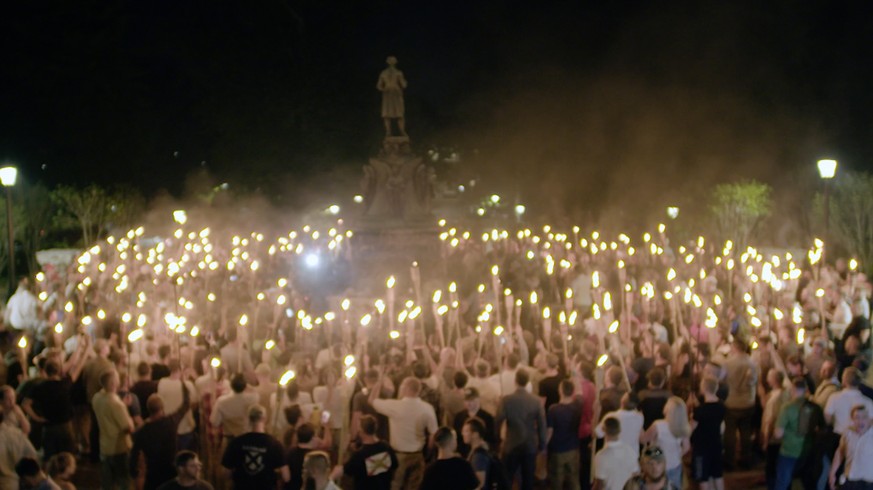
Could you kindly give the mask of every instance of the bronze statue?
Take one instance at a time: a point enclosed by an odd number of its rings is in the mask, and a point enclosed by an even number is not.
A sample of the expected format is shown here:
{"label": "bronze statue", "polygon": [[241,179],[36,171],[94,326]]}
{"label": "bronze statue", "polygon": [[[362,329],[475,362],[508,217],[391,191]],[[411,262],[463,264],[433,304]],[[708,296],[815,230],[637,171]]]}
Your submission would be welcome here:
{"label": "bronze statue", "polygon": [[386,61],[388,67],[381,72],[377,84],[377,88],[382,94],[382,116],[385,127],[386,134],[386,138],[392,136],[392,129],[391,120],[396,119],[400,136],[406,137],[405,124],[405,109],[403,95],[403,90],[407,87],[407,83],[402,72],[396,68],[397,60],[395,56],[389,56]]}

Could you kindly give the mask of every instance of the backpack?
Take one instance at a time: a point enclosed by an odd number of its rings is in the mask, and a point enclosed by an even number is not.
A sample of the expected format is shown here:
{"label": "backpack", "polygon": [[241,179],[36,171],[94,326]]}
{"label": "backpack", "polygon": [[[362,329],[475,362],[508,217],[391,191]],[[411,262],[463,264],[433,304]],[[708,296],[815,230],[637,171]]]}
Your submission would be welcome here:
{"label": "backpack", "polygon": [[483,452],[487,455],[489,462],[486,478],[483,490],[510,490],[512,487],[512,483],[502,462],[498,457],[482,448],[477,448],[474,452]]}

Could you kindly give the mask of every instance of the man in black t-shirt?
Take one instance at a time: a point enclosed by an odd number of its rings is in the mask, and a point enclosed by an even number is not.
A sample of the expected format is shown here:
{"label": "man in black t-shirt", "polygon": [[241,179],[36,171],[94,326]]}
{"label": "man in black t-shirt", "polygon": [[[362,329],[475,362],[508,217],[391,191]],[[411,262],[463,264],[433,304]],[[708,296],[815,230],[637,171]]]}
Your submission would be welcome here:
{"label": "man in black t-shirt", "polygon": [[438,458],[426,468],[420,490],[473,490],[479,488],[480,482],[471,465],[468,461],[457,456],[456,452],[457,444],[457,437],[454,431],[447,427],[441,427],[434,435],[434,441],[438,449]]}
{"label": "man in black t-shirt", "polygon": [[283,448],[277,439],[265,433],[266,415],[266,410],[263,406],[255,404],[248,409],[248,421],[251,426],[251,431],[234,438],[228,445],[222,458],[222,466],[231,473],[233,481],[233,488],[238,490],[259,489],[271,489],[276,487],[276,471],[280,473],[283,482],[288,482],[290,478],[290,473],[283,454]]}
{"label": "man in black t-shirt", "polygon": [[559,363],[559,359],[557,355],[550,353],[546,356],[547,369],[545,376],[539,381],[538,395],[544,403],[544,410],[547,412],[550,406],[558,402],[560,398],[559,390],[559,386],[563,378],[558,369]]}
{"label": "man in black t-shirt", "polygon": [[386,443],[377,438],[378,424],[376,417],[366,415],[360,418],[359,436],[362,444],[360,448],[351,455],[343,467],[343,473],[353,478],[355,490],[390,490],[393,475],[398,465],[397,457],[393,449]]}
{"label": "man in black t-shirt", "polygon": [[[496,448],[497,441],[494,422],[494,418],[487,412],[481,409],[480,397],[477,389],[472,387],[464,389],[464,410],[455,415],[453,426],[456,434],[460,434],[465,423],[472,418],[476,418],[482,421],[485,430],[484,441]],[[460,436],[458,442],[458,451],[463,457],[467,457],[470,449]]]}
{"label": "man in black t-shirt", "polygon": [[61,377],[61,366],[57,360],[52,359],[47,362],[45,366],[46,379],[38,385],[27,395],[32,402],[33,411],[40,417],[35,420],[43,424],[42,435],[42,446],[46,460],[53,455],[63,451],[74,452],[75,448],[72,425],[73,409],[71,396],[72,380],[67,376]]}
{"label": "man in black t-shirt", "polygon": [[203,466],[195,452],[184,450],[176,454],[175,459],[175,465],[177,473],[177,477],[160,486],[157,490],[213,490],[212,485],[200,479],[200,472]]}

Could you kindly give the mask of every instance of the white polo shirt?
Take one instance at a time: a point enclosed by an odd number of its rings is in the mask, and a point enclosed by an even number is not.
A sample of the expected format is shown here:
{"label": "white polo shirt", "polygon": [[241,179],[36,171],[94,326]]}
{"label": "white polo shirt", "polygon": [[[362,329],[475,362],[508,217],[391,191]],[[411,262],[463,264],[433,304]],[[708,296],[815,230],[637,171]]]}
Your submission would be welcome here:
{"label": "white polo shirt", "polygon": [[633,449],[635,455],[634,460],[639,459],[639,440],[643,429],[644,421],[643,415],[639,411],[622,409],[606,414],[596,428],[595,433],[598,438],[603,438],[605,434],[603,427],[603,421],[608,417],[614,417],[619,421],[621,430],[619,440]]}
{"label": "white polo shirt", "polygon": [[[158,382],[157,393],[163,401],[164,405],[164,412],[168,415],[172,414],[181,407],[183,400],[182,381],[169,378],[163,378]],[[195,422],[193,416],[193,411],[190,407],[179,424],[177,433],[180,435],[191,433],[195,428]],[[198,392],[194,384],[190,381],[185,381],[187,387],[189,392],[189,406],[195,406],[199,400]]]}
{"label": "white polo shirt", "polygon": [[627,482],[639,469],[638,459],[633,448],[621,441],[606,441],[605,445],[596,455],[594,461],[594,475],[596,479],[604,481],[604,490],[622,490]]}
{"label": "white polo shirt", "polygon": [[375,410],[389,418],[390,444],[395,451],[409,453],[421,451],[427,441],[425,431],[432,435],[437,431],[438,427],[434,409],[431,405],[417,397],[415,398],[403,398],[398,400],[378,399],[374,400],[372,404]]}
{"label": "white polo shirt", "polygon": [[873,465],[869,464],[873,461],[873,428],[868,428],[863,434],[859,436],[853,431],[847,431],[847,435],[854,434],[852,438],[854,441],[849,442],[847,448],[847,466],[848,470],[846,476],[849,481],[864,481],[869,483],[873,483]]}
{"label": "white polo shirt", "polygon": [[858,389],[846,387],[830,396],[824,410],[824,414],[828,420],[833,416],[833,422],[834,432],[843,435],[852,423],[851,416],[851,411],[854,406],[859,405],[864,405],[867,409],[868,413],[873,413],[873,401],[862,395]]}

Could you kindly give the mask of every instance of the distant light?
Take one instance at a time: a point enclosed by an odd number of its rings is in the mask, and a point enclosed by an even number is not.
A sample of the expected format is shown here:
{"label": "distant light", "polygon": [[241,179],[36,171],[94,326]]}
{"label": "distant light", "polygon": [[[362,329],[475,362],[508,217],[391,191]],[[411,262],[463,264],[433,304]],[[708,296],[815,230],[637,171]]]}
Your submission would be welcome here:
{"label": "distant light", "polygon": [[174,210],[173,213],[173,218],[176,223],[184,225],[187,221],[187,215],[185,210]]}
{"label": "distant light", "polygon": [[320,264],[320,257],[314,253],[310,253],[305,256],[304,262],[307,267],[313,268],[317,268]]}
{"label": "distant light", "polygon": [[328,207],[327,210],[328,213],[335,215],[339,214],[340,210],[340,206],[339,206],[335,204]]}
{"label": "distant light", "polygon": [[462,193],[464,192],[466,188],[465,187],[464,185],[458,185],[458,191]]}
{"label": "distant light", "polygon": [[525,212],[526,211],[526,207],[523,205],[520,204],[515,206],[515,213],[518,215],[523,215]]}
{"label": "distant light", "polygon": [[[820,176],[823,179],[829,179],[834,178],[837,167],[837,161],[832,159],[824,159],[818,161],[817,164]],[[4,185],[6,185],[4,180]],[[2,172],[1,168],[0,172]]]}
{"label": "distant light", "polygon": [[477,215],[482,216],[484,216],[485,212],[485,209],[480,207],[480,208],[477,209]]}
{"label": "distant light", "polygon": [[679,207],[674,206],[670,206],[668,207],[667,208],[667,214],[671,219],[675,219],[678,217],[679,213]]}
{"label": "distant light", "polygon": [[353,199],[354,202],[357,203],[361,203],[365,200],[364,199],[362,195],[355,195]]}
{"label": "distant light", "polygon": [[499,203],[500,199],[500,196],[495,194],[496,195],[491,195],[490,198],[491,202],[495,204]]}
{"label": "distant light", "polygon": [[10,187],[15,185],[17,178],[17,168],[12,166],[7,166],[0,169],[0,183],[5,187]]}

